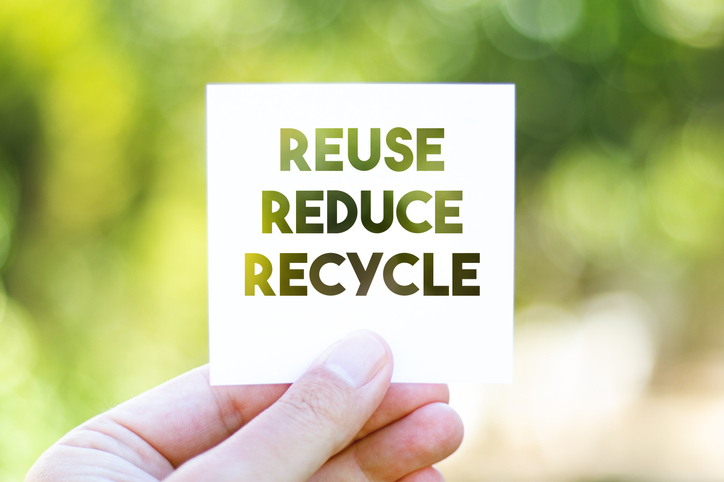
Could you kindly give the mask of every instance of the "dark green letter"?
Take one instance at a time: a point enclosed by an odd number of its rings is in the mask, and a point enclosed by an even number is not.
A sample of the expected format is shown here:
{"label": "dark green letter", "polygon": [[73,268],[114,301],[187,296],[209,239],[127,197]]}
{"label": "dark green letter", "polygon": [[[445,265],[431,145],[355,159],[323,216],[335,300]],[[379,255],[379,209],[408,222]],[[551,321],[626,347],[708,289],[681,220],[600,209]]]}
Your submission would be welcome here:
{"label": "dark green letter", "polygon": [[[266,296],[275,296],[274,292],[268,282],[272,272],[272,266],[270,261],[263,255],[256,253],[245,253],[245,296],[255,296],[255,286],[259,286],[262,292]],[[255,273],[257,264],[261,266],[261,272],[258,274]]]}
{"label": "dark green letter", "polygon": [[362,191],[361,196],[361,221],[365,228],[370,232],[378,234],[384,232],[391,226],[394,217],[393,212],[393,191],[383,191],[383,218],[381,222],[375,224],[371,219],[371,191]]}
{"label": "dark green letter", "polygon": [[372,169],[377,165],[380,159],[380,128],[375,128],[371,129],[370,152],[370,158],[364,161],[359,158],[358,139],[358,128],[350,128],[348,131],[348,158],[352,166],[358,170],[365,171]]}
{"label": "dark green letter", "polygon": [[319,201],[323,199],[323,191],[296,191],[296,233],[323,233],[323,225],[320,223],[307,223],[307,217],[316,217],[320,216],[320,208],[317,206],[307,206],[306,201]]}
{"label": "dark green letter", "polygon": [[444,171],[444,160],[430,161],[427,160],[427,154],[441,154],[441,146],[437,144],[428,145],[427,140],[430,138],[444,138],[444,129],[440,128],[428,129],[421,129],[423,128],[417,130],[417,171]]}
{"label": "dark green letter", "polygon": [[[262,233],[272,233],[272,224],[276,224],[281,233],[293,233],[285,219],[290,207],[288,200],[283,194],[276,191],[262,191]],[[272,211],[272,202],[277,202],[280,208],[276,211]]]}
{"label": "dark green letter", "polygon": [[445,217],[459,217],[459,208],[455,206],[446,207],[445,202],[448,200],[457,201],[461,201],[463,197],[462,191],[435,191],[435,233],[463,233],[463,228],[461,223],[456,223],[450,224],[445,221]]}
{"label": "dark green letter", "polygon": [[462,281],[466,279],[476,279],[476,269],[463,269],[462,265],[465,263],[480,263],[480,253],[453,253],[452,282],[452,287],[453,296],[480,296],[480,286],[463,286]]}
{"label": "dark green letter", "polygon": [[382,253],[373,253],[366,269],[361,262],[357,253],[346,253],[360,282],[360,285],[356,293],[356,296],[366,296],[382,257]]}
{"label": "dark green letter", "polygon": [[433,253],[424,253],[423,259],[424,277],[424,296],[449,296],[449,286],[434,286],[434,257]]}
{"label": "dark green letter", "polygon": [[[290,161],[294,161],[300,171],[311,171],[303,156],[308,146],[308,142],[304,134],[300,131],[296,129],[283,129],[281,131],[280,157],[281,163],[281,171],[290,171]],[[291,139],[296,140],[298,144],[296,148],[291,149]]]}
{"label": "dark green letter", "polygon": [[344,256],[334,253],[327,253],[320,256],[314,260],[310,268],[310,280],[313,287],[319,292],[325,295],[332,296],[337,295],[345,291],[345,288],[339,283],[333,286],[326,285],[320,278],[320,271],[323,266],[328,263],[333,263],[340,266],[345,260]]}
{"label": "dark green letter", "polygon": [[390,291],[396,294],[404,296],[413,294],[419,290],[419,289],[414,283],[404,286],[398,284],[395,280],[393,275],[395,267],[403,262],[412,265],[414,265],[420,258],[408,253],[400,253],[391,257],[386,264],[383,271],[383,275],[385,283]]}
{"label": "dark green letter", "polygon": [[[357,207],[352,197],[342,191],[331,190],[327,192],[327,233],[341,233],[347,231],[355,223],[357,216]],[[346,206],[347,212],[346,218],[342,221],[338,223],[338,202],[342,202]]]}
{"label": "dark green letter", "polygon": [[429,222],[425,221],[418,223],[411,222],[406,211],[409,204],[414,201],[420,201],[427,203],[432,197],[431,195],[423,191],[412,191],[404,195],[403,196],[398,203],[396,211],[398,220],[402,227],[408,231],[414,233],[422,233],[427,231],[433,227]]}
{"label": "dark green letter", "polygon": [[327,138],[343,138],[343,129],[339,128],[325,129],[319,127],[316,131],[316,141],[315,145],[316,161],[316,171],[343,171],[343,163],[341,160],[331,161],[327,161],[325,158],[327,154],[339,154],[340,150],[339,145],[329,145],[325,142]]}
{"label": "dark green letter", "polygon": [[403,155],[402,159],[398,161],[392,156],[385,157],[385,161],[389,168],[397,172],[403,171],[409,168],[413,161],[413,154],[410,148],[406,145],[400,143],[396,140],[399,138],[406,140],[411,140],[412,137],[409,131],[401,127],[397,127],[390,130],[386,137],[386,142],[388,146],[392,151]]}
{"label": "dark green letter", "polygon": [[304,269],[290,269],[290,263],[307,263],[307,253],[280,253],[280,296],[307,296],[307,286],[294,286],[290,284],[290,280],[295,279],[304,279]]}

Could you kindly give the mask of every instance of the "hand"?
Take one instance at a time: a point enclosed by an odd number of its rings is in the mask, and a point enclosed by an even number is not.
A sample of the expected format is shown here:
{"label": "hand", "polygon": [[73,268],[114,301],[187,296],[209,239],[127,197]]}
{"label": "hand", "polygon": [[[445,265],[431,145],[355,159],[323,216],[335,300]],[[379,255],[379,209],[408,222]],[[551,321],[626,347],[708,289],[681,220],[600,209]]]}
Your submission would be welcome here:
{"label": "hand", "polygon": [[390,384],[392,356],[388,346],[380,337],[370,332],[360,331],[347,336],[328,350],[292,385],[272,385],[209,387],[208,366],[195,369],[95,417],[70,432],[46,452],[29,471],[26,481],[66,480],[201,481],[381,481],[428,482],[444,480],[432,465],[446,457],[458,447],[462,438],[462,422],[449,405],[446,385],[416,384]]}

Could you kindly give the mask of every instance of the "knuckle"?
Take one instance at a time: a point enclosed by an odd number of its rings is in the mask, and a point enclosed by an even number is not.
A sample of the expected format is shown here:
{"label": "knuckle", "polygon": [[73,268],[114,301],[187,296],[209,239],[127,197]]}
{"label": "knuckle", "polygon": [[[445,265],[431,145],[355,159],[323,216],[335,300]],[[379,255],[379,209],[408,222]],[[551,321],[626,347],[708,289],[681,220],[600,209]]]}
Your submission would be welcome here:
{"label": "knuckle", "polygon": [[314,427],[325,426],[335,426],[339,424],[342,419],[343,411],[339,409],[341,404],[336,401],[339,399],[340,394],[335,392],[334,388],[326,384],[316,384],[313,386],[308,386],[298,390],[291,390],[284,395],[279,401],[284,409],[289,412],[292,417]]}

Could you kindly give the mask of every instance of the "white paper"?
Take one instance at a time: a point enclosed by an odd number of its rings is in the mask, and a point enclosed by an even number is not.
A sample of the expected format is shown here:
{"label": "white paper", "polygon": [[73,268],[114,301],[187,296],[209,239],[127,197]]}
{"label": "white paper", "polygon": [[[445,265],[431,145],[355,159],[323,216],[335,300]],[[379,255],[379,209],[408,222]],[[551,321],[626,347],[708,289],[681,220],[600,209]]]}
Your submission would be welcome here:
{"label": "white paper", "polygon": [[[509,383],[512,377],[514,263],[514,148],[515,94],[514,85],[440,84],[248,84],[207,86],[207,135],[210,364],[212,385],[293,382],[326,347],[355,329],[368,328],[387,339],[394,356],[393,381]],[[357,209],[356,222],[345,232],[331,233],[326,213],[330,191],[341,191],[352,198]],[[264,255],[272,267],[267,283],[275,296],[264,296],[260,286],[252,286],[254,295],[246,295],[245,260],[249,252]],[[272,232],[263,233],[263,191],[281,193],[289,202],[289,212],[284,218],[293,233],[281,233],[280,222],[267,222]],[[281,253],[305,254],[307,262],[289,264],[290,269],[302,270],[303,279],[291,279],[289,285],[306,286],[306,296],[280,296]],[[362,191],[370,191],[371,221],[381,222],[384,191],[392,191],[394,218],[390,227],[381,233],[370,232],[362,222]],[[370,170],[359,170],[350,162],[348,152],[349,129],[357,129],[360,160],[370,158],[373,129],[380,131],[380,161]],[[408,253],[420,259],[414,265],[401,263],[391,272],[397,285],[414,284],[420,290],[410,295],[395,294],[384,280],[383,271],[388,260],[399,253]],[[366,295],[357,295],[360,283],[347,253],[354,253],[366,267],[373,253],[384,253]],[[309,144],[302,156],[310,170],[302,172],[296,160],[288,160],[288,170],[282,170],[283,143],[289,151],[299,146],[282,135],[282,129],[294,129],[305,136]],[[333,296],[320,293],[310,279],[313,262],[324,253],[336,253],[345,259],[339,264],[327,263],[319,271],[319,279],[327,286],[343,285],[344,291]],[[411,191],[427,192],[432,199],[411,201],[404,212],[412,223],[428,222],[432,228],[419,234],[404,228],[397,217],[398,200]],[[296,221],[297,193],[301,191],[321,192],[323,201],[307,200],[306,224],[321,224],[322,233],[300,233]],[[461,268],[474,271],[475,279],[457,280],[456,285],[479,286],[479,295],[453,295],[453,253],[463,254]],[[403,127],[413,139],[392,136],[397,143],[406,145],[414,157],[409,169],[397,172],[388,167],[386,156],[401,162],[403,148],[386,142],[389,131]],[[448,287],[448,296],[424,294],[424,253],[432,253],[433,285]],[[444,207],[458,207],[458,217],[450,209],[442,222],[436,223],[436,200],[440,191],[462,192],[462,200],[446,200]],[[342,166],[342,171],[319,171],[316,164],[317,136],[328,146],[339,146],[339,154],[325,154],[323,166]],[[421,171],[417,139],[427,135],[426,146],[439,146],[440,154],[427,154],[427,165],[443,170]],[[446,224],[462,224],[462,233],[436,231]],[[269,211],[277,211],[279,204],[268,202]],[[470,262],[470,254],[479,254],[479,263]],[[348,213],[340,206],[338,222]],[[308,215],[318,207],[320,216]]]}

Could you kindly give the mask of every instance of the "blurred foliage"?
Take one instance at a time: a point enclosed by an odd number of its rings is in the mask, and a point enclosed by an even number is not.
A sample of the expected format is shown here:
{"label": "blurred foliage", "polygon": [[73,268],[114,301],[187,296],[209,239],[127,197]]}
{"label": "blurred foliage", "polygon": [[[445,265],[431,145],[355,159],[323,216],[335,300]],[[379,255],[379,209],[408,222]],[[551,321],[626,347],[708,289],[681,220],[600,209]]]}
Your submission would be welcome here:
{"label": "blurred foliage", "polygon": [[216,82],[481,82],[517,84],[517,308],[539,303],[567,305],[608,290],[627,290],[643,297],[660,316],[658,366],[676,363],[696,351],[724,348],[722,289],[724,278],[724,4],[716,0],[643,0],[639,1],[523,0],[308,0],[180,1],[3,0],[0,4],[0,409],[0,479],[19,479],[42,451],[72,427],[110,406],[207,360],[206,327],[204,85]]}

